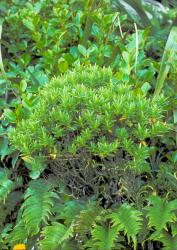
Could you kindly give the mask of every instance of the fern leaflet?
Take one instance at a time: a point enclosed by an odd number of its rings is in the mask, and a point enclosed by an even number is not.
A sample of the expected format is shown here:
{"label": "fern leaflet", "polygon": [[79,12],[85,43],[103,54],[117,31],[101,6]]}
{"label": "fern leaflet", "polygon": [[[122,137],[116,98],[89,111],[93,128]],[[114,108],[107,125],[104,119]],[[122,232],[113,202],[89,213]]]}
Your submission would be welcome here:
{"label": "fern leaflet", "polygon": [[151,235],[151,239],[154,240],[159,241],[163,243],[163,250],[177,250],[177,235],[173,236],[170,235],[167,231],[163,229],[160,233],[160,231],[156,231]]}
{"label": "fern leaflet", "polygon": [[95,245],[99,248],[97,249],[104,250],[109,250],[113,249],[114,243],[115,239],[116,240],[118,233],[117,227],[112,227],[109,225],[108,227],[97,225],[96,225],[92,231],[92,237],[95,242]]}
{"label": "fern leaflet", "polygon": [[8,195],[12,190],[14,186],[14,184],[9,178],[8,180],[9,171],[6,169],[0,169],[0,201],[6,202],[5,201]]}
{"label": "fern leaflet", "polygon": [[81,211],[77,219],[76,224],[76,228],[75,228],[77,233],[81,234],[81,236],[86,234],[91,228],[97,217],[98,216],[99,216],[101,212],[101,208],[96,205],[95,202],[92,202],[88,203],[85,209]]}

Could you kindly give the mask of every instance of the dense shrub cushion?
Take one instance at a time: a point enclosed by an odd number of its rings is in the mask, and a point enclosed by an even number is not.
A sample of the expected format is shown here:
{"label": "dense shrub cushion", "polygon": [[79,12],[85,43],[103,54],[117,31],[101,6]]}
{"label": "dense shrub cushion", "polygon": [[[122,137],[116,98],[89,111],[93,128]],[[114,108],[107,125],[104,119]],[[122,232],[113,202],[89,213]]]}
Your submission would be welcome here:
{"label": "dense shrub cushion", "polygon": [[102,68],[95,66],[89,66],[85,67],[79,65],[73,70],[62,76],[52,79],[50,83],[40,91],[38,95],[39,99],[38,103],[28,119],[21,122],[9,134],[10,140],[15,149],[19,150],[23,155],[23,159],[29,164],[31,164],[31,169],[34,173],[35,177],[40,174],[44,167],[44,162],[49,163],[59,161],[64,167],[69,159],[76,159],[80,161],[87,159],[86,167],[93,167],[95,162],[107,160],[106,168],[108,168],[110,161],[114,163],[114,168],[131,168],[138,172],[149,171],[150,167],[148,161],[151,149],[146,142],[155,137],[160,136],[167,131],[167,126],[163,121],[163,117],[164,101],[163,97],[153,98],[147,98],[140,90],[134,89],[134,83],[124,84],[117,83],[110,68]]}

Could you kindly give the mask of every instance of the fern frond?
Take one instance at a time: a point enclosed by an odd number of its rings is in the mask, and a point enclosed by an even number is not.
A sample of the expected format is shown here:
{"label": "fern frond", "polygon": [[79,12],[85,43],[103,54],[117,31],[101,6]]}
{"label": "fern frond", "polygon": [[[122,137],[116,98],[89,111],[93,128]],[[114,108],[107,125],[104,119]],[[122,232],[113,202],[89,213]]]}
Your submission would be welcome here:
{"label": "fern frond", "polygon": [[56,194],[50,190],[50,186],[44,181],[46,180],[38,180],[36,181],[32,181],[29,186],[25,195],[25,201],[23,204],[23,219],[25,223],[26,227],[31,234],[32,235],[34,235],[39,232],[41,222],[46,222],[51,212],[53,204],[53,198],[56,197]]}
{"label": "fern frond", "polygon": [[0,230],[2,225],[3,227],[3,224],[6,218],[7,213],[6,212],[4,206],[1,205],[0,208]]}
{"label": "fern frond", "polygon": [[7,199],[6,200],[5,204],[1,204],[0,207],[0,227],[1,227],[6,219],[7,216],[11,214],[12,211],[14,211],[14,209],[19,202],[21,201],[22,197],[22,193],[19,191],[15,191],[9,194]]}
{"label": "fern frond", "polygon": [[109,227],[104,226],[96,225],[92,231],[92,237],[95,242],[95,245],[99,248],[97,249],[105,250],[109,250],[113,249],[114,245],[114,241],[116,240],[118,233],[117,227],[111,227],[111,225],[107,226]]}
{"label": "fern frond", "polygon": [[76,220],[76,229],[75,227],[76,232],[80,234],[82,236],[86,234],[91,228],[96,219],[100,214],[102,209],[95,204],[95,202],[92,202],[88,203],[85,209],[81,211],[79,215]]}
{"label": "fern frond", "polygon": [[171,237],[173,236],[171,236],[167,233],[166,232],[163,236],[163,238],[161,240],[163,244],[164,245],[163,250],[170,250],[174,249],[172,250],[177,250],[177,236]]}
{"label": "fern frond", "polygon": [[23,220],[19,221],[18,225],[17,223],[16,225],[11,233],[9,234],[8,239],[9,243],[13,246],[15,244],[20,242],[22,243],[26,241],[28,237],[28,233],[25,227],[25,225],[23,221],[21,221]]}
{"label": "fern frond", "polygon": [[77,244],[78,243],[74,241],[71,241],[67,242],[63,242],[63,244],[61,248],[61,250],[79,250],[79,248]]}
{"label": "fern frond", "polygon": [[131,237],[134,243],[134,249],[136,249],[137,241],[136,237],[140,230],[142,225],[141,221],[142,219],[141,217],[142,213],[136,210],[131,206],[127,204],[123,204],[118,210],[110,215],[110,217],[112,220],[114,226],[118,226],[118,230],[121,231],[125,231],[123,232],[127,235],[128,241],[129,243]]}
{"label": "fern frond", "polygon": [[6,212],[8,214],[10,214],[13,210],[14,212],[14,209],[20,201],[21,201],[23,197],[23,193],[19,191],[12,191],[14,192],[10,193],[8,197],[4,206],[5,206]]}
{"label": "fern frond", "polygon": [[162,242],[163,244],[163,248],[161,249],[166,250],[177,250],[177,235],[175,236],[171,236],[167,231],[163,230],[160,232],[161,231],[156,231],[153,235],[152,237],[151,235],[151,239]]}
{"label": "fern frond", "polygon": [[176,220],[176,217],[173,211],[176,209],[177,204],[177,200],[172,201],[168,202],[167,200],[163,199],[158,196],[151,196],[149,199],[149,200],[152,205],[147,208],[146,208],[149,221],[149,225],[150,227],[154,227],[155,229],[161,231],[159,230],[166,229],[166,227],[168,222],[172,222]]}
{"label": "fern frond", "polygon": [[8,195],[12,190],[14,186],[14,183],[8,178],[9,172],[7,169],[0,169],[0,199],[1,203],[3,201],[4,203]]}
{"label": "fern frond", "polygon": [[56,214],[56,219],[63,220],[65,221],[65,225],[70,225],[75,218],[80,212],[84,207],[82,203],[80,201],[76,200],[77,201],[73,200],[65,202],[63,204],[59,204],[59,205],[54,207],[54,211],[57,215]]}
{"label": "fern frond", "polygon": [[175,236],[177,235],[177,223],[171,223],[171,227],[172,235]]}
{"label": "fern frond", "polygon": [[73,225],[72,223],[68,229],[65,225],[56,222],[51,225],[53,226],[46,226],[42,234],[42,235],[44,238],[41,242],[41,250],[55,250],[59,249],[59,245],[60,247],[62,243],[65,242],[72,236],[73,232]]}

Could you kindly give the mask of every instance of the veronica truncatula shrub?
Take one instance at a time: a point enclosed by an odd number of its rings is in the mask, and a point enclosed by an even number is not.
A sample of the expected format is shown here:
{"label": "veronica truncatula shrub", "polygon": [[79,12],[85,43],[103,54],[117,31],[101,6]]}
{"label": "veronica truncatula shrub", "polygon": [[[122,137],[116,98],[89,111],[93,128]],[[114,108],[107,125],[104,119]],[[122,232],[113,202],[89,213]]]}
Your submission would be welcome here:
{"label": "veronica truncatula shrub", "polygon": [[[48,162],[62,161],[63,166],[67,163],[66,159],[77,158],[82,164],[83,158],[86,159],[88,167],[92,168],[95,161],[104,161],[104,159],[111,159],[114,163],[114,168],[119,169],[125,169],[129,168],[139,173],[150,171],[150,165],[148,159],[151,153],[152,149],[148,144],[148,140],[159,137],[168,130],[167,126],[163,120],[164,98],[160,96],[155,98],[147,97],[140,92],[133,88],[133,84],[121,84],[116,81],[110,68],[102,68],[95,66],[77,66],[75,70],[71,71],[60,77],[52,79],[48,85],[38,92],[38,103],[28,119],[21,122],[9,133],[9,138],[15,149],[19,150],[22,154],[27,166],[31,171],[32,178],[36,178],[40,174]],[[109,163],[104,167],[109,167]]]}

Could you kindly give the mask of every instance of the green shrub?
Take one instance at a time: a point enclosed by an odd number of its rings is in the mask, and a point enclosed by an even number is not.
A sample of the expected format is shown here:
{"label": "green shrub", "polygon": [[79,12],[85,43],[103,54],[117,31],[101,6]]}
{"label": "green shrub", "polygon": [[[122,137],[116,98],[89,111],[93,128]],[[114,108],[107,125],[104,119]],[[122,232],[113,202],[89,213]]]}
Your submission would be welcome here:
{"label": "green shrub", "polygon": [[[146,139],[160,136],[168,130],[168,126],[163,121],[163,109],[165,102],[163,97],[155,98],[147,98],[136,90],[130,85],[117,83],[110,68],[100,68],[96,66],[90,66],[86,67],[78,66],[75,71],[71,71],[62,77],[53,79],[46,87],[39,92],[37,104],[34,111],[28,119],[21,122],[10,132],[9,137],[14,148],[20,151],[23,155],[23,159],[27,162],[27,166],[32,172],[32,177],[37,178],[44,168],[45,163],[58,162],[64,169],[68,163],[67,159],[73,159],[73,163],[78,164],[75,159],[81,164],[85,164],[90,168],[94,168],[94,161],[103,161],[107,158],[111,158],[114,162],[114,168],[126,169],[129,168],[138,173],[148,172],[150,168],[148,161],[152,148],[147,145]],[[109,168],[109,161],[105,167]]]}

